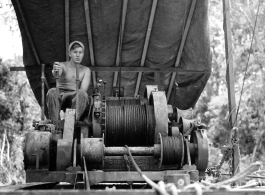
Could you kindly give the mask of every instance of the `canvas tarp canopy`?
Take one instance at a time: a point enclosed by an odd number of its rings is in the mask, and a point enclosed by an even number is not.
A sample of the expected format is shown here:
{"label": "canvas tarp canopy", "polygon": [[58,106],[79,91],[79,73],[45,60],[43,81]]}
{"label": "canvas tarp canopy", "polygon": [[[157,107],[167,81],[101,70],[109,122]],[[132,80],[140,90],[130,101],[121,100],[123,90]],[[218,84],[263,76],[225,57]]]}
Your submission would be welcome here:
{"label": "canvas tarp canopy", "polygon": [[[69,1],[69,42],[77,40],[82,42],[85,47],[85,54],[82,64],[86,66],[91,66],[87,28],[86,15],[83,0],[12,0],[16,12],[19,25],[21,31],[23,46],[23,59],[25,67],[36,66],[40,66],[37,61],[32,49],[27,32],[32,38],[33,44],[40,61],[40,63],[51,64],[56,61],[66,61],[66,35],[65,2]],[[187,109],[194,106],[203,90],[210,75],[211,69],[211,57],[209,37],[208,14],[208,0],[197,0],[195,8],[179,64],[180,70],[198,71],[196,72],[177,72],[171,95],[168,103],[181,109]],[[175,66],[176,59],[191,5],[193,0],[158,0],[155,11],[154,20],[145,60],[144,67],[162,69]],[[122,14],[123,0],[88,0],[90,14],[95,65],[101,67],[108,67],[115,66]],[[153,0],[128,0],[121,50],[121,67],[139,67],[143,51]],[[125,96],[134,96],[138,72],[123,72],[121,75],[121,86],[125,88]],[[41,76],[40,71],[27,71],[28,78],[37,100],[41,103]],[[107,82],[106,89],[106,96],[111,96],[114,74],[113,72],[96,72],[97,79],[102,79]],[[143,95],[146,85],[154,84],[155,78],[155,74],[151,72],[143,72],[139,91],[139,95]],[[160,77],[159,90],[167,92],[172,73],[168,72],[161,72]],[[50,67],[46,68],[46,77],[51,88],[55,86],[55,80],[52,76]],[[92,93],[91,86],[90,88],[88,94]],[[26,30],[25,23],[28,25]]]}

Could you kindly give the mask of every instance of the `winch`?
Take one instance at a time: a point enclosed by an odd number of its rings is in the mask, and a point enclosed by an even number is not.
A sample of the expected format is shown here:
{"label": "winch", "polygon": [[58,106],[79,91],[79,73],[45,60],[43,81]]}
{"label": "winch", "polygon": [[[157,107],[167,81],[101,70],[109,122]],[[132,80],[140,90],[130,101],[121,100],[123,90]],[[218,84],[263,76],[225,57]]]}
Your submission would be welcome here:
{"label": "winch", "polygon": [[[97,174],[97,170],[101,170],[105,173],[113,172],[136,171],[128,157],[128,152],[124,145],[127,145],[134,159],[140,168],[144,171],[153,172],[160,175],[166,170],[171,170],[174,174],[179,173],[185,173],[190,175],[191,180],[196,181],[203,178],[208,164],[208,144],[205,126],[198,119],[187,119],[182,116],[177,108],[167,105],[165,93],[157,90],[157,86],[153,85],[147,85],[144,97],[121,97],[116,94],[116,97],[106,97],[100,93],[100,89],[97,88],[91,98],[91,102],[86,111],[82,121],[75,121],[75,109],[66,109],[65,118],[59,123],[54,124],[50,121],[44,121],[34,122],[35,131],[28,133],[26,137],[25,152],[25,165],[27,173],[27,182],[36,181],[36,174],[46,170],[49,176],[39,177],[39,181],[69,181],[73,180],[60,177],[58,175],[65,171],[76,172],[83,170],[87,170],[91,174]],[[90,184],[103,182],[102,178],[96,177],[97,178],[94,182],[89,178]],[[117,178],[108,179],[108,182],[116,182]]]}

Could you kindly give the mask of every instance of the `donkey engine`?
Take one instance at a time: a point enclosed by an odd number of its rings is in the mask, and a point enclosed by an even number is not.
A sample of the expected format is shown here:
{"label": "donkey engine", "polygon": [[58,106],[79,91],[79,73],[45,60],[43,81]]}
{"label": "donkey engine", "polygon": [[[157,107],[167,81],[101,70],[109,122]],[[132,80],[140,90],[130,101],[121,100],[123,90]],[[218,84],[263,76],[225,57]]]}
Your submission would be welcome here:
{"label": "donkey engine", "polygon": [[[186,119],[178,113],[178,109],[167,104],[165,92],[157,90],[157,86],[148,85],[146,88],[144,97],[104,97],[98,91],[92,95],[92,103],[88,109],[87,117],[82,121],[75,121],[75,109],[66,109],[65,118],[60,125],[51,123],[50,121],[43,121],[35,122],[35,131],[27,133],[24,154],[24,159],[26,171],[26,182],[61,182],[65,181],[71,183],[77,176],[71,174],[84,171],[88,175],[91,184],[103,182],[112,182],[124,180],[128,182],[128,178],[106,177],[96,176],[99,174],[118,172],[122,174],[133,173],[135,169],[128,154],[129,149],[136,163],[142,171],[146,171],[159,179],[167,173],[187,173],[191,180],[197,181],[203,178],[208,164],[208,142],[205,127],[198,121],[194,119]],[[127,145],[128,149],[124,146]]]}

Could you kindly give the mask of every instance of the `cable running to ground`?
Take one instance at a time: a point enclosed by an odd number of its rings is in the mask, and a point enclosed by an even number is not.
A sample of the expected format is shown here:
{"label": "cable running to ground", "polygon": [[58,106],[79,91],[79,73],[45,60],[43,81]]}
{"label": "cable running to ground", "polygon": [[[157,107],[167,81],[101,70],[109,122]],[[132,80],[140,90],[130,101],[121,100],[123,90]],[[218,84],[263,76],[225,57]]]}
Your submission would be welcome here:
{"label": "cable running to ground", "polygon": [[[241,102],[242,94],[243,94],[243,90],[246,78],[246,74],[249,66],[250,52],[249,53],[247,63],[247,65],[244,73],[243,82],[241,90],[240,97],[237,110],[235,119],[233,123],[233,128],[237,120],[237,117],[238,115]],[[257,21],[258,16],[261,2],[261,0],[259,0],[259,2],[258,9],[256,14],[254,26],[253,33],[251,41],[250,50],[248,51],[251,51],[252,47],[255,34],[255,32]]]}
{"label": "cable running to ground", "polygon": [[125,145],[126,148],[128,152],[130,158],[134,166],[134,167],[140,175],[147,183],[161,194],[164,195],[169,195],[169,194],[160,188],[159,185],[158,185],[147,177],[147,176],[143,174],[143,173],[138,166],[135,161],[131,154],[131,153],[127,145]]}

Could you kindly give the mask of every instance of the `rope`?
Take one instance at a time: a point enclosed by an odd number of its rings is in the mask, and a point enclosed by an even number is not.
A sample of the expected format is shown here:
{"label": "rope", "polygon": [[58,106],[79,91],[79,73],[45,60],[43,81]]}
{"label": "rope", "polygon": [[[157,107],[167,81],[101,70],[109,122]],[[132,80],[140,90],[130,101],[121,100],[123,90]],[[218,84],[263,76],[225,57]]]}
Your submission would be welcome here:
{"label": "rope", "polygon": [[[239,102],[236,114],[235,120],[233,124],[233,128],[237,120],[237,117],[238,115],[241,102],[241,100],[243,92],[245,82],[246,78],[246,74],[249,66],[250,52],[249,53],[247,63],[247,65],[244,73],[243,82],[241,90]],[[250,51],[252,47],[255,34],[256,25],[257,21],[257,18],[258,16],[261,3],[261,0],[259,0],[258,10],[257,10],[254,26],[253,33],[251,41],[250,49]]]}

